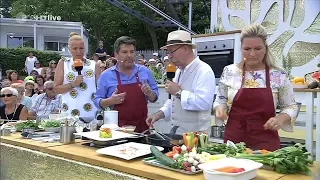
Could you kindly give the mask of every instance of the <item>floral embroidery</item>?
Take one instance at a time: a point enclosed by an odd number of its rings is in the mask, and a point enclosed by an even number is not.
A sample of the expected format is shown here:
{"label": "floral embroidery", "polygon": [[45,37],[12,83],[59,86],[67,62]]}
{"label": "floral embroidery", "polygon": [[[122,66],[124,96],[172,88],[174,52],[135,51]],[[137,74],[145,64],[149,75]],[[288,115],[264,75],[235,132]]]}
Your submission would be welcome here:
{"label": "floral embroidery", "polygon": [[280,74],[279,72],[274,72],[270,73],[270,79],[273,84],[279,85],[281,83]]}
{"label": "floral embroidery", "polygon": [[74,81],[75,80],[75,76],[74,73],[70,72],[66,74],[66,79],[70,82]]}
{"label": "floral embroidery", "polygon": [[86,58],[84,65],[86,66],[90,66],[91,64],[91,60],[87,60]]}
{"label": "floral embroidery", "polygon": [[88,112],[92,110],[92,105],[90,103],[86,103],[86,105],[85,103],[83,107],[84,109],[84,110]]}
{"label": "floral embroidery", "polygon": [[253,79],[250,80],[246,79],[244,83],[244,87],[247,88],[258,88],[260,84]]}
{"label": "floral embroidery", "polygon": [[65,63],[66,62],[70,61],[70,58],[62,56],[61,57],[61,61],[62,59]]}
{"label": "floral embroidery", "polygon": [[80,90],[85,91],[87,88],[88,87],[86,83],[84,82],[80,83],[80,84],[79,88],[80,86]]}
{"label": "floral embroidery", "polygon": [[78,109],[74,109],[71,111],[71,115],[74,116],[80,116],[80,111]]}
{"label": "floral embroidery", "polygon": [[93,77],[93,70],[90,69],[85,72],[85,77],[89,78]]}
{"label": "floral embroidery", "polygon": [[91,98],[92,102],[93,101],[95,97],[95,93],[92,93]]}
{"label": "floral embroidery", "polygon": [[62,106],[63,111],[65,112],[69,109],[68,108],[67,104],[63,103]]}
{"label": "floral embroidery", "polygon": [[252,75],[254,80],[261,79],[262,79],[261,75],[263,74],[258,74],[256,71],[256,73]]}
{"label": "floral embroidery", "polygon": [[76,89],[72,89],[69,93],[72,98],[76,98],[78,94],[78,93]]}

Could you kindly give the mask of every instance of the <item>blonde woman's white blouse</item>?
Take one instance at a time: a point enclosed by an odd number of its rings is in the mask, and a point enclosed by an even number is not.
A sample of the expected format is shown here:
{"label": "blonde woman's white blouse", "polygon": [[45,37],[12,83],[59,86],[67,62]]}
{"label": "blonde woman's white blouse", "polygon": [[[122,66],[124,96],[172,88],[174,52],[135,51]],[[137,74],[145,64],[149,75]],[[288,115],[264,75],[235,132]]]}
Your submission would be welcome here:
{"label": "blonde woman's white blouse", "polygon": [[[282,130],[289,132],[293,132],[293,125],[295,121],[298,112],[293,90],[291,83],[285,71],[274,69],[269,69],[270,77],[270,84],[272,91],[275,110],[278,106],[280,109],[280,113],[284,113],[288,114],[291,118],[291,124],[281,127]],[[219,105],[223,105],[227,110],[229,112],[232,106],[233,100],[236,94],[240,88],[242,79],[242,69],[238,68],[238,67],[235,63],[224,68],[218,87],[217,95],[213,105],[215,109]],[[248,72],[248,70],[245,74],[245,80],[243,88],[266,88],[266,81],[265,70],[258,70],[260,71]]]}

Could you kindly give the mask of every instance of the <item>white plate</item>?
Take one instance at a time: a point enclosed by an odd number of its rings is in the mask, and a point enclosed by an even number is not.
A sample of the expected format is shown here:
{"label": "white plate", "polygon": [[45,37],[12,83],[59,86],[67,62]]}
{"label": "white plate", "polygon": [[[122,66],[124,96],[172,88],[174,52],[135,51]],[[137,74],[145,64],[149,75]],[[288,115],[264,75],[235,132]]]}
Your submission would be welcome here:
{"label": "white plate", "polygon": [[[150,147],[151,145],[144,144],[132,142],[127,143],[114,146],[107,147],[105,148],[99,149],[96,151],[97,153],[107,155],[116,157],[121,158],[126,160],[130,160],[141,156],[147,155],[151,153]],[[161,151],[163,151],[164,148],[157,146],[156,147]]]}
{"label": "white plate", "polygon": [[100,141],[107,141],[119,139],[130,137],[133,137],[137,135],[122,132],[120,131],[116,131],[112,130],[112,138],[100,138],[99,135],[99,131],[84,132],[74,133],[76,135],[82,136],[93,140]]}
{"label": "white plate", "polygon": [[[199,168],[203,170],[205,178],[207,180],[221,179],[228,180],[244,180],[253,179],[257,174],[257,170],[263,166],[263,164],[250,160],[244,159],[228,158],[224,158],[222,159],[221,159],[202,164],[199,165]],[[216,169],[225,167],[227,166],[233,166],[239,168],[243,168],[246,170],[245,171],[238,173],[227,173],[215,171],[209,171]]]}

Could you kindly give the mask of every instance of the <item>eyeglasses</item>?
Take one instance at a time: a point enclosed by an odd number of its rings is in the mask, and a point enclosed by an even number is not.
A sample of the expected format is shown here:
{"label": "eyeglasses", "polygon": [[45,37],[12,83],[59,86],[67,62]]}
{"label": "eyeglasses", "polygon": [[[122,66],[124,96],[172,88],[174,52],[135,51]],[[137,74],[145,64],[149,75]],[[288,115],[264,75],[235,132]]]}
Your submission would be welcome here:
{"label": "eyeglasses", "polygon": [[171,55],[183,46],[185,45],[182,45],[180,46],[171,52],[167,50],[167,54],[171,54]]}
{"label": "eyeglasses", "polygon": [[0,97],[4,98],[5,97],[12,97],[14,95],[12,94],[2,94]]}

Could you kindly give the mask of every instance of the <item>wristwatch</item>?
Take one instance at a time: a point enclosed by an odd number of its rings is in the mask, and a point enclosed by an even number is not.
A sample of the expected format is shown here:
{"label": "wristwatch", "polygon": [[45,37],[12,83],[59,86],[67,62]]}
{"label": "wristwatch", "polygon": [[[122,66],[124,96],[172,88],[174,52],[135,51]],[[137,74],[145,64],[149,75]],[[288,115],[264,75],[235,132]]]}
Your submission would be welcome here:
{"label": "wristwatch", "polygon": [[179,90],[175,95],[177,99],[181,100],[181,96],[182,90]]}

